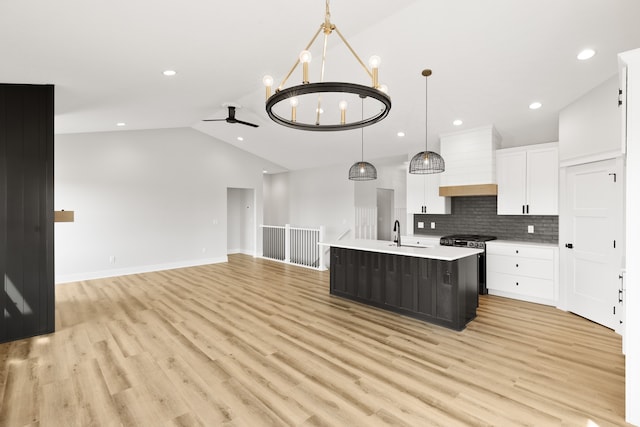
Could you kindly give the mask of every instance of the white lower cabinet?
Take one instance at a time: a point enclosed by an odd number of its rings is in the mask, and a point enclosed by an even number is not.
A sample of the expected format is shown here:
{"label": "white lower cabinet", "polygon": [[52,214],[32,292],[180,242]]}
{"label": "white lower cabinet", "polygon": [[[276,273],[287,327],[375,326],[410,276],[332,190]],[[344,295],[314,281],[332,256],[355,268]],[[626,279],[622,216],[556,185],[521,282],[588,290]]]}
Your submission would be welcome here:
{"label": "white lower cabinet", "polygon": [[558,262],[559,252],[558,245],[521,242],[499,241],[491,241],[486,243],[486,281],[489,294],[518,299],[543,304],[556,305],[558,298],[558,279],[559,275]]}

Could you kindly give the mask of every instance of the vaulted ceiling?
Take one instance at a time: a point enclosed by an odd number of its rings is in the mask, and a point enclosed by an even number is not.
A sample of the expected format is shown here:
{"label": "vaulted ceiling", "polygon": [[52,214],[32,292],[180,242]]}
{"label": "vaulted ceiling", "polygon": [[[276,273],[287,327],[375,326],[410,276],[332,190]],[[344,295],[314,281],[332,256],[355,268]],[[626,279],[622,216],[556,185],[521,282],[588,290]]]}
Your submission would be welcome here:
{"label": "vaulted ceiling", "polygon": [[[325,0],[228,1],[114,0],[1,0],[0,5],[0,83],[50,83],[56,85],[56,134],[182,127],[191,127],[265,158],[290,170],[359,160],[361,131],[311,132],[286,128],[272,122],[265,113],[263,76],[270,73],[279,83],[324,19]],[[640,46],[640,0],[395,0],[332,0],[332,19],[363,61],[375,54],[381,56],[380,81],[388,86],[393,105],[388,118],[364,130],[365,158],[372,159],[420,151],[425,142],[425,99],[423,69],[430,68],[434,74],[429,79],[429,144],[438,142],[438,135],[493,123],[503,138],[503,147],[558,140],[558,112],[580,96],[617,73],[617,53]],[[367,84],[363,71],[333,34],[330,39],[326,68],[356,83]],[[226,117],[225,102],[240,104],[237,118],[259,124],[260,128],[200,120]],[[576,54],[588,46],[597,52],[589,61],[577,61]],[[538,111],[527,108],[535,100],[544,104]],[[170,68],[178,73],[168,78],[161,73]],[[460,127],[452,124],[454,118],[464,121]]]}

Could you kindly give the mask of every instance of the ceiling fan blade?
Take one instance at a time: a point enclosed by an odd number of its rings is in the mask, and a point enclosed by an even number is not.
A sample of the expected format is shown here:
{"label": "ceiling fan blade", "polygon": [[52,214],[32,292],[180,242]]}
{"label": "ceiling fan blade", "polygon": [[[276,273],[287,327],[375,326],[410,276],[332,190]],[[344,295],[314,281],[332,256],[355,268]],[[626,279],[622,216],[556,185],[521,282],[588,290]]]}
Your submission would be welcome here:
{"label": "ceiling fan blade", "polygon": [[236,112],[236,106],[232,105],[228,105],[224,104],[228,109],[228,117],[223,119],[205,119],[201,121],[210,121],[208,122],[217,121],[225,121],[232,124],[237,123],[253,127],[259,127],[259,125],[239,120],[235,118]]}
{"label": "ceiling fan blade", "polygon": [[235,123],[237,123],[253,127],[259,127],[259,125],[243,121],[235,119]]}

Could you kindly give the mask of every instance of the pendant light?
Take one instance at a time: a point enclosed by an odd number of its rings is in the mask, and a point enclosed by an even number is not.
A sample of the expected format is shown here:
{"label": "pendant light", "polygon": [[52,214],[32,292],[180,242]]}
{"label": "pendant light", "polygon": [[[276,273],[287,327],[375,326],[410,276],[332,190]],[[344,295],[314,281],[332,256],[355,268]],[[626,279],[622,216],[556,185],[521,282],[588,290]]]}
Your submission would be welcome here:
{"label": "pendant light", "polygon": [[[364,139],[364,128],[361,128],[361,161],[354,163],[349,170],[349,180],[360,181],[374,180],[377,179],[377,171],[374,165],[368,162],[364,161],[363,151]],[[362,115],[364,118],[364,96],[361,96],[362,104]]]}
{"label": "pendant light", "polygon": [[421,74],[425,77],[425,151],[417,153],[411,160],[409,167],[409,173],[414,174],[425,174],[442,173],[445,169],[445,163],[443,158],[436,152],[428,151],[427,143],[428,141],[428,112],[427,103],[428,88],[427,79],[433,72],[429,69],[424,69]]}

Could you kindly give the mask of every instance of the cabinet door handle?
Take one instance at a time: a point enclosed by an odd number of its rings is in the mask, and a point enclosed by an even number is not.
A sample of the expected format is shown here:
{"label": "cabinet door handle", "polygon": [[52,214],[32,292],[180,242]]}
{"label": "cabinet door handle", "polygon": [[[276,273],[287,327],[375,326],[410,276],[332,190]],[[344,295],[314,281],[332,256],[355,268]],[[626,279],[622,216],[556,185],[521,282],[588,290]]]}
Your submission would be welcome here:
{"label": "cabinet door handle", "polygon": [[516,282],[516,286],[519,286],[519,282]]}
{"label": "cabinet door handle", "polygon": [[516,267],[519,267],[519,264],[516,264]]}
{"label": "cabinet door handle", "polygon": [[522,205],[522,214],[525,214],[525,205]]}
{"label": "cabinet door handle", "polygon": [[529,206],[527,203],[526,208],[526,213],[529,214]]}

